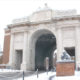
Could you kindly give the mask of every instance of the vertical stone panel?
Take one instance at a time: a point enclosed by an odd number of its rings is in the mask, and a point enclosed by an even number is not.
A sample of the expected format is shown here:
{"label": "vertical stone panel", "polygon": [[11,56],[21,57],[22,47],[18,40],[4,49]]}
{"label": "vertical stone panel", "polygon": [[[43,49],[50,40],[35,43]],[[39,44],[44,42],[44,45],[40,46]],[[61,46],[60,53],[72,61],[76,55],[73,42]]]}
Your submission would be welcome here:
{"label": "vertical stone panel", "polygon": [[29,45],[28,41],[29,43],[28,38],[28,33],[26,32],[24,32],[24,40],[23,53],[23,58],[21,66],[21,69],[25,71],[26,70],[30,70],[30,57],[29,51],[29,47],[28,43]]}
{"label": "vertical stone panel", "polygon": [[62,33],[63,45],[65,47],[74,47],[75,45],[75,31],[74,27],[64,27],[66,28],[62,28]]}
{"label": "vertical stone panel", "polygon": [[61,29],[57,29],[57,61],[60,61],[61,59],[61,55],[63,50],[62,37],[62,33]]}
{"label": "vertical stone panel", "polygon": [[80,68],[80,28],[78,27],[76,27],[75,30],[75,40],[76,38],[75,42],[75,46],[76,44],[75,50],[76,62],[76,70],[79,66]]}

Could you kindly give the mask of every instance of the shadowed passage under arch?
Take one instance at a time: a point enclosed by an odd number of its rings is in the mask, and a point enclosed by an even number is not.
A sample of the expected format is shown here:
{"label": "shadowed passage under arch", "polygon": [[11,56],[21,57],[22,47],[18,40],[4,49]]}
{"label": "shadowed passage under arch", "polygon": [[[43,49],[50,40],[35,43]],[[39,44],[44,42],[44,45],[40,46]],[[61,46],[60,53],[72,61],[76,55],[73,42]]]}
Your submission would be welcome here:
{"label": "shadowed passage under arch", "polygon": [[46,57],[49,57],[49,70],[53,68],[53,53],[56,48],[56,40],[55,36],[51,33],[46,33],[48,34],[42,34],[37,40],[35,46],[35,69],[39,68],[37,69],[41,70],[45,70],[45,61]]}

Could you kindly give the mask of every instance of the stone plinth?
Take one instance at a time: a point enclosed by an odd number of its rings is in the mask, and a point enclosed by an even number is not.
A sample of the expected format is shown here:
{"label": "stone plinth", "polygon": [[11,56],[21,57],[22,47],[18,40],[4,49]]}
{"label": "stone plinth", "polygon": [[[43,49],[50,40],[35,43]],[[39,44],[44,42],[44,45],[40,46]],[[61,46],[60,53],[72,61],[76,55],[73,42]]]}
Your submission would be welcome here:
{"label": "stone plinth", "polygon": [[59,61],[61,62],[57,62],[56,67],[56,76],[70,76],[74,75],[75,69],[75,65],[74,61]]}
{"label": "stone plinth", "polygon": [[6,68],[6,64],[0,64],[0,69],[5,69]]}

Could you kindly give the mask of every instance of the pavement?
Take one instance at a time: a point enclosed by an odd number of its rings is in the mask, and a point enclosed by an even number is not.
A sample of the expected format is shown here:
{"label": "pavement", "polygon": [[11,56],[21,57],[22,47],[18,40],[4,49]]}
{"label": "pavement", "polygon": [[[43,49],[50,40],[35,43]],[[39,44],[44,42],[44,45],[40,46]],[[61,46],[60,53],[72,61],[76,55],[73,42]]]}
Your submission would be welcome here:
{"label": "pavement", "polygon": [[55,76],[54,74],[54,76],[50,76],[49,79],[49,80],[53,80]]}
{"label": "pavement", "polygon": [[[0,72],[0,80],[15,80],[13,79],[17,80],[18,78],[22,78],[23,80],[23,72]],[[35,71],[32,71],[28,72],[24,72],[24,77],[28,77],[32,75],[37,75],[37,72]],[[42,73],[44,72],[39,72],[39,74]]]}

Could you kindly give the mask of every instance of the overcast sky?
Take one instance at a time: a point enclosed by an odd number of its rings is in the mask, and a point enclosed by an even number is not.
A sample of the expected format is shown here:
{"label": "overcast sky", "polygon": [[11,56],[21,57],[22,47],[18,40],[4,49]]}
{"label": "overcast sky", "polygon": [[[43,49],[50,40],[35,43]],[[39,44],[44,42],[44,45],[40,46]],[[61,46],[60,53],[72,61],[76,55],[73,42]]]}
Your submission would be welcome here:
{"label": "overcast sky", "polygon": [[0,0],[0,45],[3,50],[4,36],[4,28],[6,28],[8,24],[11,24],[12,20],[18,18],[24,17],[29,15],[33,12],[37,10],[39,6],[40,7],[43,8],[45,3],[47,3],[49,7],[53,9],[54,10],[65,10],[72,9],[76,9],[78,14],[80,14],[80,0]]}

